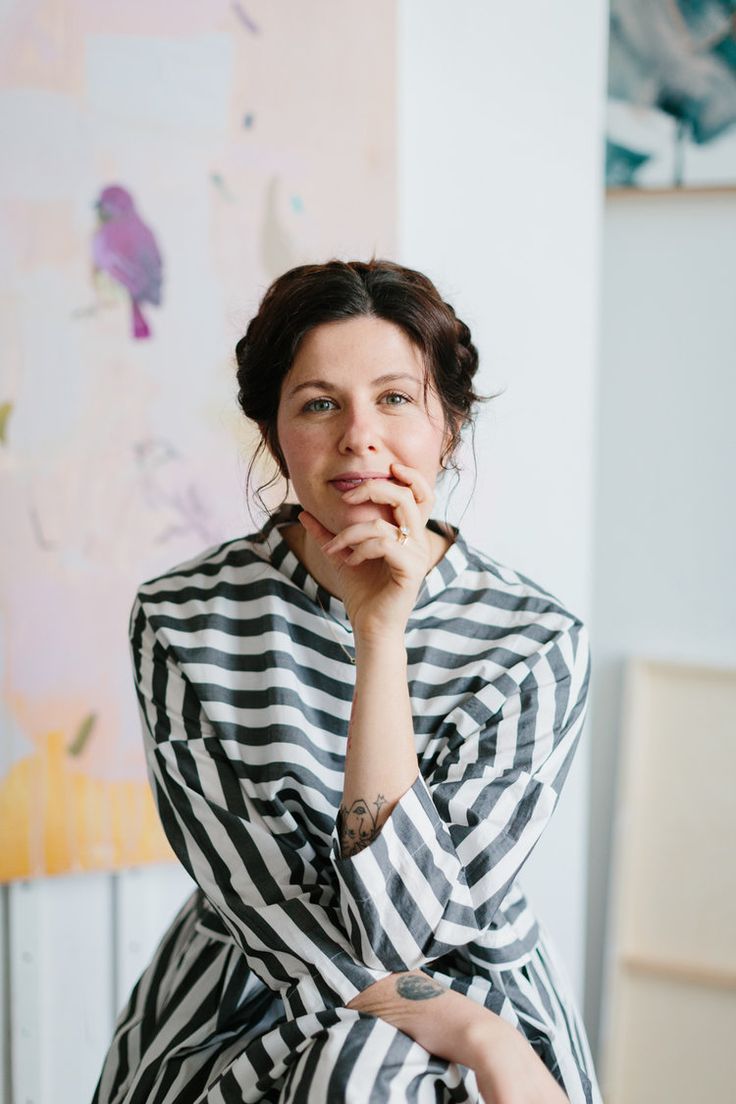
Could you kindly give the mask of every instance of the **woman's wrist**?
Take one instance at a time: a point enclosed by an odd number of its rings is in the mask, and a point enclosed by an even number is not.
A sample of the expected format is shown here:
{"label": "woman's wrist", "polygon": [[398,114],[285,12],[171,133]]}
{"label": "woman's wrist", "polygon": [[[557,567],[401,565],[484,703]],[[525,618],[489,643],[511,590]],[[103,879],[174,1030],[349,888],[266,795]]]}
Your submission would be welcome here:
{"label": "woman's wrist", "polygon": [[383,624],[368,626],[353,627],[353,641],[357,660],[361,658],[369,660],[373,657],[384,659],[389,655],[396,660],[406,661],[405,626],[398,624]]}
{"label": "woman's wrist", "polygon": [[507,1040],[508,1032],[518,1033],[497,1014],[483,1006],[477,1005],[478,1014],[473,1017],[468,1028],[467,1046],[470,1059],[469,1065],[477,1072],[487,1072],[492,1069],[494,1056]]}
{"label": "woman's wrist", "polygon": [[485,1010],[490,1018],[485,1024],[480,1019],[472,1024],[469,1047],[470,1067],[475,1071],[478,1088],[484,1101],[490,1104],[508,1099],[533,1100],[551,1104],[569,1104],[568,1097],[523,1033],[490,1011]]}

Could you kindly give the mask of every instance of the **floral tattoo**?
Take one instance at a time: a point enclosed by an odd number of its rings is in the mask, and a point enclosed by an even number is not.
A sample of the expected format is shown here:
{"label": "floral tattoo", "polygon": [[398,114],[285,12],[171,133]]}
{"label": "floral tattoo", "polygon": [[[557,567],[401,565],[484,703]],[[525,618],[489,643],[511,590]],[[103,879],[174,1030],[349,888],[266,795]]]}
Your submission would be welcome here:
{"label": "floral tattoo", "polygon": [[343,857],[349,857],[359,852],[375,840],[379,834],[378,815],[382,806],[386,804],[386,800],[383,794],[379,794],[373,804],[376,813],[371,812],[368,802],[363,799],[357,799],[348,807],[341,804],[338,815],[338,831]]}

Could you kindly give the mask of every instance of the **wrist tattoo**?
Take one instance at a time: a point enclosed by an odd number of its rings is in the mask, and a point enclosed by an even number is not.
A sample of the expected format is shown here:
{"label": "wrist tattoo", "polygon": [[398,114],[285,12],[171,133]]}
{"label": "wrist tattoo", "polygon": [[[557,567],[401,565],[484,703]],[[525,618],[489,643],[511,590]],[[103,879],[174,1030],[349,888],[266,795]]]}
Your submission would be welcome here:
{"label": "wrist tattoo", "polygon": [[427,975],[409,975],[400,976],[396,982],[396,992],[401,996],[410,1000],[426,1000],[439,996],[446,991],[443,986]]}
{"label": "wrist tattoo", "polygon": [[349,857],[359,852],[375,840],[379,834],[378,815],[382,806],[386,804],[386,798],[380,792],[373,804],[375,811],[375,815],[371,810],[367,802],[363,799],[356,799],[349,807],[341,805],[338,813],[337,824],[343,857]]}

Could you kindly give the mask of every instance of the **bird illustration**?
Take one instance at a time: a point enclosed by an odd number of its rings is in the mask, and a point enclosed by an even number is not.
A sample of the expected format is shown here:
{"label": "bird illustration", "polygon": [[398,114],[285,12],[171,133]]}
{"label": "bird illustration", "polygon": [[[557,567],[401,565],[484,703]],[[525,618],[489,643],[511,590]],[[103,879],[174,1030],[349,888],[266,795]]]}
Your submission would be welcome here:
{"label": "bird illustration", "polygon": [[158,306],[161,301],[162,267],[161,256],[153,234],[137,213],[131,194],[122,186],[112,185],[103,189],[94,205],[98,213],[100,224],[94,235],[92,246],[94,272],[103,271],[124,287],[130,293],[132,309],[132,336],[136,339],[148,338],[152,332],[141,311],[141,304],[147,302]]}

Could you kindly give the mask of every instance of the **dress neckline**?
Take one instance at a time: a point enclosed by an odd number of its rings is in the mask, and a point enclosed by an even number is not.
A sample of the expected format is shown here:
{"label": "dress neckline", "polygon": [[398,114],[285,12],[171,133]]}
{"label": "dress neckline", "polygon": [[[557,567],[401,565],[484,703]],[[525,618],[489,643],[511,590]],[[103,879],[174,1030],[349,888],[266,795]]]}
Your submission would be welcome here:
{"label": "dress neckline", "polygon": [[[296,523],[302,508],[299,504],[285,503],[272,514],[261,531],[261,540],[268,552],[268,557],[273,566],[294,583],[314,602],[321,606],[324,612],[348,629],[350,624],[343,602],[328,591],[312,576],[288,544],[282,531],[286,526]],[[426,524],[432,531],[453,540],[444,554],[425,576],[419,591],[415,605],[415,610],[426,604],[454,581],[468,563],[468,547],[457,526],[430,518]]]}

